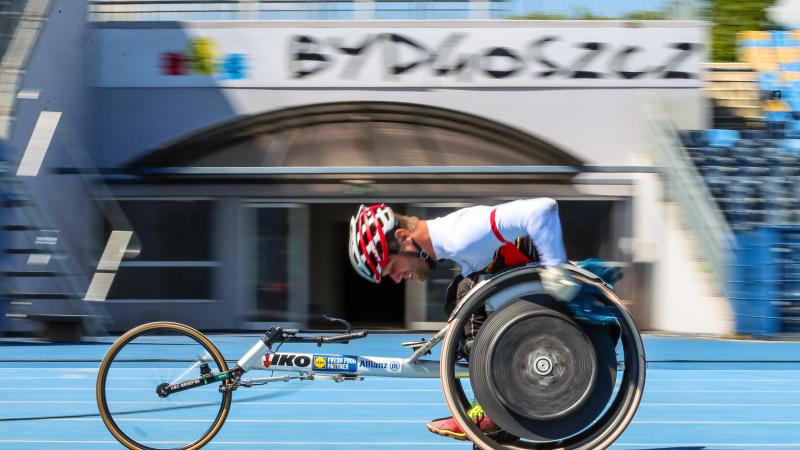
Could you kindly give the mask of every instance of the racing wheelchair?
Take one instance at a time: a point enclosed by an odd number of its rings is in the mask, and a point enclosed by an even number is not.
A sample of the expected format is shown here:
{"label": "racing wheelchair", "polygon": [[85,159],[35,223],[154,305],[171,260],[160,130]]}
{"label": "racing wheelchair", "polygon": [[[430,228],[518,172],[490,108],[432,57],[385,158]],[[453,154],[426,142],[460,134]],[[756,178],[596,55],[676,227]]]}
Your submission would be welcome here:
{"label": "racing wheelchair", "polygon": [[[641,337],[625,305],[598,276],[576,267],[566,268],[559,277],[545,276],[545,268],[526,266],[508,270],[475,284],[451,314],[447,326],[429,339],[405,344],[414,351],[408,359],[401,358],[279,351],[283,343],[337,344],[368,336],[366,330],[353,330],[344,320],[332,318],[347,327],[342,333],[311,336],[294,329],[273,327],[230,368],[217,347],[203,334],[186,325],[168,322],[146,323],[127,332],[111,346],[101,364],[96,385],[97,402],[103,422],[116,439],[129,449],[198,449],[209,443],[229,416],[234,391],[259,385],[296,380],[361,380],[368,377],[440,378],[446,404],[475,449],[602,449],[611,445],[632,421],[643,394],[646,364]],[[519,439],[498,441],[482,433],[468,416],[467,380],[475,398],[492,420]],[[492,313],[467,346],[465,328],[472,314],[483,307]],[[424,359],[439,342],[441,349],[440,361]],[[273,371],[268,377],[248,377],[257,370]],[[141,419],[140,413],[158,412],[156,419]],[[572,289],[573,295],[566,301],[559,291]],[[139,393],[130,401],[131,382]]]}

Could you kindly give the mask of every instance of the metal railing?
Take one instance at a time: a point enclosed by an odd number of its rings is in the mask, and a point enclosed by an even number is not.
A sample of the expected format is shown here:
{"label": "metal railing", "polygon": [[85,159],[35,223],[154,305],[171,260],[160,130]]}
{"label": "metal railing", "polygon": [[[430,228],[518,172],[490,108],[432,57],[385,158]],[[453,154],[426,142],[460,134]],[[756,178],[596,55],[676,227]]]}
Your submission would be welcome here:
{"label": "metal railing", "polygon": [[[704,20],[702,2],[695,0],[675,0],[655,9],[649,9],[636,0],[605,0],[601,2],[586,2],[585,8],[565,2],[529,2],[521,0],[275,0],[90,0],[90,18],[94,21],[174,21],[199,20],[437,20],[526,18],[535,19],[592,20],[604,19],[623,20]],[[616,12],[611,14],[593,14],[592,9],[611,10]]]}
{"label": "metal railing", "polygon": [[707,260],[712,275],[720,293],[727,294],[728,269],[734,258],[735,238],[728,224],[711,195],[703,179],[687,156],[672,122],[658,99],[654,97],[643,97],[641,101],[653,139],[654,156],[658,165],[662,167],[667,197],[681,207],[684,219],[700,249],[702,258]]}
{"label": "metal railing", "polygon": [[507,13],[505,0],[468,0],[452,1],[442,0],[416,1],[304,0],[119,0],[92,0],[89,5],[89,17],[91,21],[174,21],[199,20],[414,20],[492,19],[504,17]]}
{"label": "metal railing", "polygon": [[0,0],[0,55],[4,55],[13,37],[26,6],[28,0]]}
{"label": "metal railing", "polygon": [[537,166],[342,166],[308,167],[285,166],[277,167],[184,167],[90,168],[64,167],[57,170],[61,174],[98,174],[108,176],[120,175],[143,176],[183,176],[206,177],[270,177],[339,175],[431,175],[435,176],[452,175],[576,175],[584,173],[622,174],[645,173],[654,173],[658,169],[648,166],[567,166],[539,165]]}

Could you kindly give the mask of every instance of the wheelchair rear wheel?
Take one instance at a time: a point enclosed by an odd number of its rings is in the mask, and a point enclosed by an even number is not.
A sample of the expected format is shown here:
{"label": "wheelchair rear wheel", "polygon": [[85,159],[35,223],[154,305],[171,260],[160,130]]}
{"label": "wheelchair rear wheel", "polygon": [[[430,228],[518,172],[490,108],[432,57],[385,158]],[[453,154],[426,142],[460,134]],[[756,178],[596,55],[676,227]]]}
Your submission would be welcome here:
{"label": "wheelchair rear wheel", "polygon": [[[475,287],[461,303],[452,317],[442,346],[441,379],[446,401],[454,417],[470,440],[478,447],[485,449],[600,449],[608,447],[620,436],[632,419],[640,402],[645,380],[645,356],[640,336],[626,308],[614,293],[601,284],[580,274],[573,274],[578,281],[593,284],[596,299],[615,310],[617,325],[593,325],[574,319],[566,308],[547,294],[541,285],[536,267],[526,267],[509,271]],[[459,341],[464,339],[464,327],[473,312],[487,305],[498,306],[477,334],[470,355],[470,380],[475,398],[490,418],[506,431],[521,438],[513,443],[497,442],[482,433],[468,417],[464,389],[456,374]]]}

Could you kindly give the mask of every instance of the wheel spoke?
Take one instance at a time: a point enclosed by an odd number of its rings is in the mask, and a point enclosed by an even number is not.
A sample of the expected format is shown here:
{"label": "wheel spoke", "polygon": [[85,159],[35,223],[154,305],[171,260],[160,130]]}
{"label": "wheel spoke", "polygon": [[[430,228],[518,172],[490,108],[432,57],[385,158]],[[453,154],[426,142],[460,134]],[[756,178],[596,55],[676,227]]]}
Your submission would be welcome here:
{"label": "wheel spoke", "polygon": [[[640,336],[627,310],[619,299],[607,288],[593,285],[596,299],[618,311],[619,325],[595,325],[576,320],[562,303],[555,301],[542,289],[536,268],[526,267],[501,274],[470,292],[449,324],[442,346],[441,378],[446,401],[458,424],[478,447],[486,449],[602,449],[611,445],[630,423],[641,399],[646,365]],[[503,298],[503,304],[487,320],[477,335],[470,354],[470,379],[475,395],[488,417],[507,431],[517,434],[521,439],[511,443],[503,433],[484,434],[466,414],[463,388],[454,377],[459,344],[465,338],[464,327],[472,312]],[[587,283],[593,282],[578,275],[575,279]]]}
{"label": "wheel spoke", "polygon": [[[187,326],[171,323],[154,323],[140,326],[120,337],[110,349],[98,373],[98,403],[104,423],[118,440],[130,448],[146,450],[155,449],[196,449],[208,442],[218,431],[227,416],[231,401],[231,391],[219,392],[220,383],[177,386],[186,389],[170,393],[156,388],[196,379],[204,372],[222,373],[228,369],[226,362],[213,344],[199,332]],[[132,400],[139,401],[144,399],[153,405],[149,407],[132,409],[128,406]],[[131,380],[130,369],[136,369],[137,377]],[[194,362],[186,368],[188,361]]]}

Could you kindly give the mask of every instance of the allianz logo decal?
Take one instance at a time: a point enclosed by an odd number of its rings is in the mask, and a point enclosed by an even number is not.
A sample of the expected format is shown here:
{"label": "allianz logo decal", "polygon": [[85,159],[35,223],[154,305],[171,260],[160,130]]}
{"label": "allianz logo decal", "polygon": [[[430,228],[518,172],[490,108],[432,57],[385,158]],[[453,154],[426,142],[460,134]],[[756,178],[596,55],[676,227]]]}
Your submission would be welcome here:
{"label": "allianz logo decal", "polygon": [[369,359],[363,358],[359,358],[359,367],[369,369],[379,369],[388,370],[394,372],[399,372],[401,368],[400,362],[393,360],[389,362],[374,361]]}

